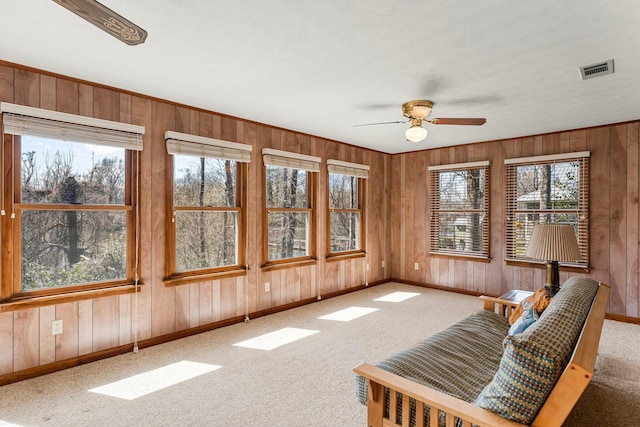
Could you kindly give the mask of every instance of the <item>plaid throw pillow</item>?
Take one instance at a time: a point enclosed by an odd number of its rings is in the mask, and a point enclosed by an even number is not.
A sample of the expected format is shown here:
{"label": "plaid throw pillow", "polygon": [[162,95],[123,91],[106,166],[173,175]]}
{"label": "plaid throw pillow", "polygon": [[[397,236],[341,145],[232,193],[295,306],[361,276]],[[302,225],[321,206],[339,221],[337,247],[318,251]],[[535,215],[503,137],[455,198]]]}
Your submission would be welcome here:
{"label": "plaid throw pillow", "polygon": [[570,358],[598,287],[598,282],[583,277],[573,277],[566,282],[537,321],[522,333],[514,335],[508,335],[503,342],[504,352],[499,368],[493,379],[476,398],[473,404],[496,413],[508,419],[528,425],[532,423]]}

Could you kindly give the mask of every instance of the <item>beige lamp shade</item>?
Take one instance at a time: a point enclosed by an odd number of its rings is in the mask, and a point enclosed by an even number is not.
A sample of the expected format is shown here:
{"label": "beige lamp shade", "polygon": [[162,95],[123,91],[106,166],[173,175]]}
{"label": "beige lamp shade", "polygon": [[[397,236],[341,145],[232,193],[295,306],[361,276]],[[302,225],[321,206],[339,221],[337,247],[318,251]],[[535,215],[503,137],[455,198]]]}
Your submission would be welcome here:
{"label": "beige lamp shade", "polygon": [[573,226],[568,224],[535,224],[527,249],[526,256],[531,258],[548,261],[577,262],[582,258],[576,238]]}

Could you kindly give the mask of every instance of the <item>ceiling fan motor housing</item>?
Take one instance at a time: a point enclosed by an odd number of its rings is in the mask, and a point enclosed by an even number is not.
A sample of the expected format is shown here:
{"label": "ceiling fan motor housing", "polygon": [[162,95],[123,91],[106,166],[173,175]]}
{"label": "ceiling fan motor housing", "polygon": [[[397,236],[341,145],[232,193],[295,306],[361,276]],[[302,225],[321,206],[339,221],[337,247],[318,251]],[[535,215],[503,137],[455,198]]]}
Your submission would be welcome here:
{"label": "ceiling fan motor housing", "polygon": [[429,115],[433,107],[433,102],[428,100],[415,100],[404,103],[402,107],[403,115],[408,118],[413,119],[413,118],[424,119]]}

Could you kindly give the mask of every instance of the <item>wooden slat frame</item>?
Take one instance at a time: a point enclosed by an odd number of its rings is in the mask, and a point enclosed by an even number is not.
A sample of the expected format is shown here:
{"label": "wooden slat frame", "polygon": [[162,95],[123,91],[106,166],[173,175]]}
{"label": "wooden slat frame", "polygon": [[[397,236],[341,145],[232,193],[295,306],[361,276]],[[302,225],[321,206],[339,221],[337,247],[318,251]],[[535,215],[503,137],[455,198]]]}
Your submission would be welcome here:
{"label": "wooden slat frame", "polygon": [[[434,414],[440,409],[446,413],[446,427],[454,426],[456,417],[462,419],[463,426],[473,425],[491,427],[502,426],[515,427],[524,425],[506,419],[496,414],[449,395],[384,370],[367,363],[363,363],[353,368],[356,373],[366,378],[368,385],[368,427],[399,426],[409,425],[404,412],[404,408],[408,406],[406,402],[411,398],[430,407]],[[601,283],[584,324],[571,358],[543,406],[534,420],[531,426],[544,427],[560,427],[564,422],[593,377],[593,369],[610,291],[610,286]],[[507,316],[518,303],[491,297],[481,297],[485,309]],[[403,396],[403,424],[396,424],[397,402],[396,397],[399,392]],[[384,418],[385,396],[385,388],[390,390],[389,418]],[[431,426],[438,426],[438,417],[430,416]],[[416,425],[421,425],[422,419],[416,419]]]}

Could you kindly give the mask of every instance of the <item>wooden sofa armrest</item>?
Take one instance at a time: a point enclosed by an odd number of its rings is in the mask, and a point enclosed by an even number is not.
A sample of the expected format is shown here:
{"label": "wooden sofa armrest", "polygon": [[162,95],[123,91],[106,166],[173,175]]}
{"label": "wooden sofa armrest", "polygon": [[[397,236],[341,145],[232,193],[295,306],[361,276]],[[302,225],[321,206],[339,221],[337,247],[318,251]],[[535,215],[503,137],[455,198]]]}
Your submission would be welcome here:
{"label": "wooden sofa armrest", "polygon": [[[410,426],[410,405],[409,400],[412,398],[416,400],[416,408],[415,425],[419,427],[423,426],[425,406],[430,408],[432,414],[439,410],[446,414],[446,427],[455,427],[454,417],[462,418],[464,427],[468,427],[472,425],[492,427],[522,427],[522,424],[505,419],[496,414],[444,393],[386,371],[367,363],[363,363],[353,368],[356,373],[366,378],[368,386],[368,427]],[[399,392],[403,395],[402,411],[402,424],[396,424],[396,415],[398,410],[396,397]],[[385,387],[390,389],[389,408],[389,418],[384,418],[385,402]],[[431,426],[438,426],[438,417],[431,417]]]}
{"label": "wooden sofa armrest", "polygon": [[491,311],[500,314],[508,318],[515,309],[518,306],[519,302],[517,302],[501,299],[497,297],[492,297],[483,295],[479,297],[483,302],[483,309]]}

